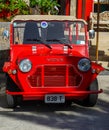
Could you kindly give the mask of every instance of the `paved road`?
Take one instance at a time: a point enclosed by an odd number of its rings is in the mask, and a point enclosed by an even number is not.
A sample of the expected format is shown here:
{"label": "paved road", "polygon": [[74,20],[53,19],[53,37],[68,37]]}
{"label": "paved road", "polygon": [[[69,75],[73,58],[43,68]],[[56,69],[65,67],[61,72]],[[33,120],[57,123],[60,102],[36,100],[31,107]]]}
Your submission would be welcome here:
{"label": "paved road", "polygon": [[[0,99],[0,130],[109,130],[109,75],[103,76],[105,75],[102,75],[98,77],[98,79],[100,88],[102,88],[104,89],[104,93],[101,94],[100,93],[98,102],[96,106],[92,108],[85,108],[72,103],[72,105],[68,107],[62,106],[52,106],[41,104],[38,105],[36,102],[24,102],[24,104],[14,109],[10,109],[4,108],[5,106],[5,98],[4,94],[1,94]],[[3,87],[5,82],[3,77],[0,73],[1,81],[0,80],[1,84]]]}

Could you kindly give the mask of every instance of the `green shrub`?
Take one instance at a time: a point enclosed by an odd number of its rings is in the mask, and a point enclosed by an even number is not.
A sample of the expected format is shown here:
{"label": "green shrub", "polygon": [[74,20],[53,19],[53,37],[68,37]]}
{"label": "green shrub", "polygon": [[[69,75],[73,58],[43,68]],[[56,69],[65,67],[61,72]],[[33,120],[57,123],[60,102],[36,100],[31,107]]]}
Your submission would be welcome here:
{"label": "green shrub", "polygon": [[60,6],[56,0],[30,0],[30,7],[33,7],[38,6],[38,7],[42,13],[49,13],[50,12],[52,14],[58,14],[58,7]]}
{"label": "green shrub", "polygon": [[10,21],[11,19],[11,18],[18,14],[21,14],[19,15],[24,14],[30,14],[29,6],[27,4],[24,0],[7,0],[9,1],[4,0],[0,0],[0,13],[3,13],[3,18],[5,19],[9,18]]}

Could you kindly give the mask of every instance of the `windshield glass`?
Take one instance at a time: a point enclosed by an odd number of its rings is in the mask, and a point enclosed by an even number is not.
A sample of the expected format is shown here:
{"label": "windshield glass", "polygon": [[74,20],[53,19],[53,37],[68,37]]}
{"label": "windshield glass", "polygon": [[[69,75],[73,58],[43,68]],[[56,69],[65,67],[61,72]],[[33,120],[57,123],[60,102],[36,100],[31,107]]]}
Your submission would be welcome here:
{"label": "windshield glass", "polygon": [[85,27],[83,22],[77,21],[73,22],[69,21],[36,21],[28,21],[24,22],[15,22],[13,23],[14,31],[13,29],[14,35],[14,40],[13,38],[14,44],[39,44],[43,43],[48,44],[76,44],[78,45],[85,44]]}

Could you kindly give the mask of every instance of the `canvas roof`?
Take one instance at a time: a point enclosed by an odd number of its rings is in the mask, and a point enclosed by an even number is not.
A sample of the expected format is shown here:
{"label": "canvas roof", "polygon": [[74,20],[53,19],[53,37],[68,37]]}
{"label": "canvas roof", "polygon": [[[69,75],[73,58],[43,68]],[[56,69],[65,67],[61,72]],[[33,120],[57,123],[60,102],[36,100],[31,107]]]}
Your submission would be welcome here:
{"label": "canvas roof", "polygon": [[36,21],[37,19],[37,21],[44,20],[54,20],[61,21],[59,20],[63,21],[67,20],[72,21],[82,21],[87,24],[84,20],[80,19],[77,19],[73,16],[57,15],[16,15],[12,20],[11,22],[16,21],[23,21],[32,20]]}

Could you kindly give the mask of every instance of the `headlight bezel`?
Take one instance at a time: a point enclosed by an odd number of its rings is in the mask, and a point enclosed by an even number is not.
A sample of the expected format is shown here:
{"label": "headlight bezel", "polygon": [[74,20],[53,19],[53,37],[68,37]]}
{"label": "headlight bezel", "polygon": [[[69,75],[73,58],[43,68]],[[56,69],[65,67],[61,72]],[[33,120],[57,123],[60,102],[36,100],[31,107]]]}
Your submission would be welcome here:
{"label": "headlight bezel", "polygon": [[32,68],[32,62],[28,59],[22,59],[19,63],[19,68],[21,72],[25,73],[29,72]]}
{"label": "headlight bezel", "polygon": [[86,72],[90,70],[91,66],[91,61],[87,58],[83,58],[79,60],[77,65],[79,70],[83,72]]}

